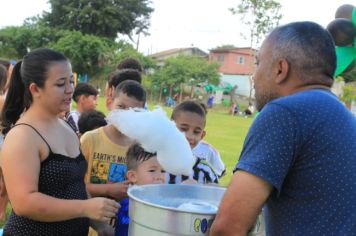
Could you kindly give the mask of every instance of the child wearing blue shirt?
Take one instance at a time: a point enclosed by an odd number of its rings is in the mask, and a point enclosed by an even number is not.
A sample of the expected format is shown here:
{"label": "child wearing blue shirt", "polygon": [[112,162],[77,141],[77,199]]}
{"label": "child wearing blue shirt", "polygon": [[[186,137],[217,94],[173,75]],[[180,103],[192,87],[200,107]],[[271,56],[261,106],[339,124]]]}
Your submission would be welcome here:
{"label": "child wearing blue shirt", "polygon": [[[156,153],[151,153],[147,152],[142,148],[140,144],[134,143],[128,150],[126,155],[127,159],[127,171],[126,176],[128,180],[132,183],[137,185],[156,184],[161,184],[165,183],[165,172],[159,163],[157,159]],[[129,211],[129,199],[125,197],[120,203],[121,207],[117,214],[117,220],[115,230],[115,236],[128,236],[129,221],[130,221],[128,213]]]}

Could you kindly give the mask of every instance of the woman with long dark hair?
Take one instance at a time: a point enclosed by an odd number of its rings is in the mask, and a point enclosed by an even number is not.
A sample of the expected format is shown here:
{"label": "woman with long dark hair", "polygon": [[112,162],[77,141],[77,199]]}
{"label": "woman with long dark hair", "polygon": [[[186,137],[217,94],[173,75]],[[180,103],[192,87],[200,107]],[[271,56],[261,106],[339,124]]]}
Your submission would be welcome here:
{"label": "woman with long dark hair", "polygon": [[70,61],[63,55],[50,49],[36,49],[26,55],[23,59],[15,65],[1,117],[2,132],[6,135],[1,155],[1,165],[8,194],[12,207],[12,211],[4,229],[4,235],[87,235],[90,219],[108,222],[114,217],[119,205],[115,201],[104,198],[97,198],[87,199],[87,194],[84,182],[84,177],[86,170],[86,162],[80,151],[78,138],[68,124],[58,118],[58,114],[69,109],[73,88],[73,78]]}

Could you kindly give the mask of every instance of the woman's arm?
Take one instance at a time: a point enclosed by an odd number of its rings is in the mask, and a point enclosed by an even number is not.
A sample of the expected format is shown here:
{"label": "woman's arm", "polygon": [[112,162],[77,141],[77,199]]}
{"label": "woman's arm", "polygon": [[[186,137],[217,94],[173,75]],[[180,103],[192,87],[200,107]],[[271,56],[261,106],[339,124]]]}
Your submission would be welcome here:
{"label": "woman's arm", "polygon": [[81,217],[86,217],[106,221],[112,217],[114,217],[119,205],[114,201],[103,198],[95,198],[87,200],[64,200],[52,197],[38,192],[38,186],[40,166],[41,161],[40,158],[46,148],[40,148],[43,142],[31,129],[19,127],[9,132],[5,140],[1,155],[1,164],[10,201],[16,214],[27,217],[34,220],[47,222],[60,221]]}

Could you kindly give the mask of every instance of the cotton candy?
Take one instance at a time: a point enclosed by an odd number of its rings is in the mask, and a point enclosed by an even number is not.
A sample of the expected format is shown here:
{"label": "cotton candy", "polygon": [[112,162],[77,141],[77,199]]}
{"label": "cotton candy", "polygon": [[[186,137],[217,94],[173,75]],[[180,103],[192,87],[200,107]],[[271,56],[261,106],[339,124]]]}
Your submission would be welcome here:
{"label": "cotton candy", "polygon": [[116,110],[112,111],[108,116],[108,122],[112,124],[121,132],[132,139],[136,140],[148,152],[157,153],[157,158],[162,167],[169,173],[176,175],[190,175],[195,161],[190,146],[183,133],[179,131],[173,121],[169,120],[165,112],[159,106],[151,111],[146,111],[142,109]]}

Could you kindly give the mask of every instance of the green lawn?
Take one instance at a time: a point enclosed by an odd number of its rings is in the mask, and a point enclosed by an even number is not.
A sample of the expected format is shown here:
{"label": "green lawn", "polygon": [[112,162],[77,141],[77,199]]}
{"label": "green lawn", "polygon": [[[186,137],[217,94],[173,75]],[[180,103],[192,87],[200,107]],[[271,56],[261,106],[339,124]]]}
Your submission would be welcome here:
{"label": "green lawn", "polygon": [[[227,174],[221,178],[221,185],[226,186],[229,182],[231,178],[233,168],[235,166],[241,151],[244,139],[251,124],[254,118],[246,118],[242,116],[232,116],[227,113],[228,109],[220,106],[213,109],[214,110],[209,110],[208,115],[206,128],[207,134],[205,140],[211,144],[219,151],[223,161],[227,168]],[[101,97],[99,100],[98,109],[106,114],[108,113],[105,107],[105,99]],[[170,116],[172,109],[170,108],[164,108]],[[150,103],[149,106],[151,108],[156,104]]]}

